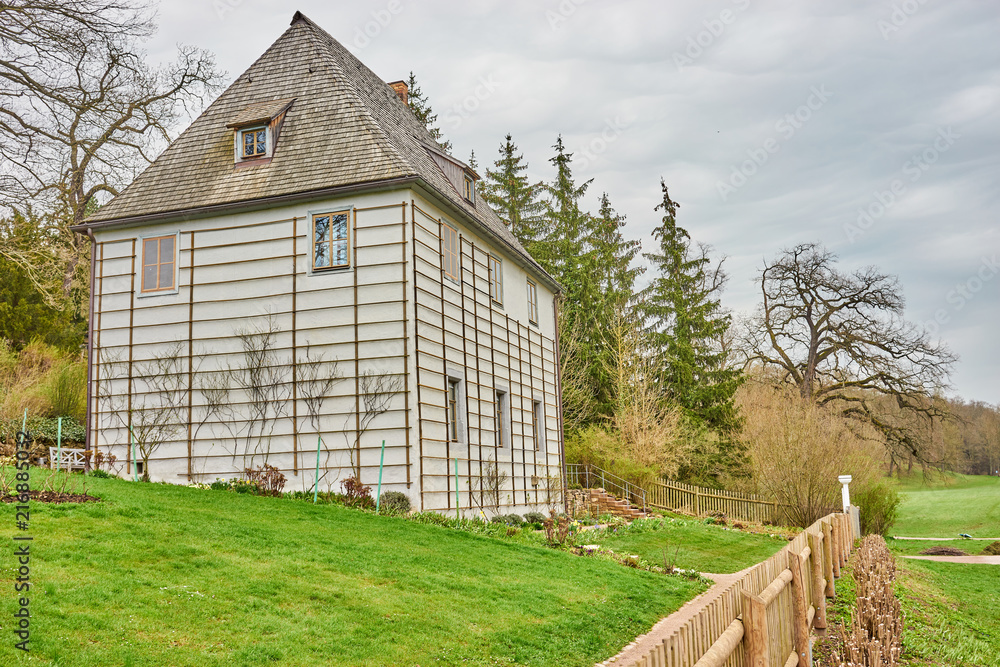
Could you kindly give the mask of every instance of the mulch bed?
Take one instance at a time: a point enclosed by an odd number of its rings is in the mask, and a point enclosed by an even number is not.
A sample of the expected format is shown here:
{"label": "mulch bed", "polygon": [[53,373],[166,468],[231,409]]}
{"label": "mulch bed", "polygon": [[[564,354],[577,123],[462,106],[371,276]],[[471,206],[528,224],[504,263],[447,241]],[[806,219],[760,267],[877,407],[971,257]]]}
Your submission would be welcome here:
{"label": "mulch bed", "polygon": [[[31,500],[46,503],[81,503],[90,501],[97,502],[101,499],[88,494],[48,491],[31,490],[29,494]],[[17,496],[8,494],[4,496],[0,497],[0,501],[7,503],[12,503],[17,502]]]}
{"label": "mulch bed", "polygon": [[935,547],[931,547],[918,553],[921,555],[944,556],[967,556],[968,554],[964,551],[957,548],[945,546],[939,546]]}

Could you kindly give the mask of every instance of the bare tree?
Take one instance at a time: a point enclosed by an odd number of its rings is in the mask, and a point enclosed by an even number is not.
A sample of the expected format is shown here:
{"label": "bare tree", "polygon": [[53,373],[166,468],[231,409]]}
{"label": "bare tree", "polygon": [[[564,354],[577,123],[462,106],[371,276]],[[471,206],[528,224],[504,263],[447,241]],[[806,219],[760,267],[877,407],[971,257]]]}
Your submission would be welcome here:
{"label": "bare tree", "polygon": [[286,416],[290,394],[288,361],[278,357],[278,339],[281,329],[274,317],[269,316],[263,324],[237,331],[235,335],[241,344],[241,362],[239,366],[229,368],[230,384],[242,391],[245,397],[245,411],[234,411],[232,417],[237,418],[243,428],[241,436],[236,439],[233,452],[234,462],[237,455],[242,455],[244,468],[253,467],[257,457],[261,457],[263,465],[268,462],[272,434],[277,422]]}
{"label": "bare tree", "polygon": [[[182,428],[182,418],[188,395],[187,375],[183,368],[184,344],[174,343],[154,358],[133,362],[124,359],[120,352],[109,351],[100,367],[101,375],[97,390],[98,399],[105,413],[118,423],[127,435],[130,447],[134,442],[135,450],[143,465],[143,481],[149,481],[149,458],[163,444],[176,438]],[[133,383],[132,394],[115,386],[130,377]]]}
{"label": "bare tree", "polygon": [[[222,82],[210,53],[188,46],[180,46],[176,62],[164,68],[149,67],[140,44],[154,33],[153,10],[147,5],[136,6],[114,0],[14,0],[0,4],[0,156],[6,164],[0,175],[0,206],[25,213],[30,207],[46,212],[46,232],[62,265],[61,295],[69,299],[87,251],[85,240],[69,231],[69,226],[81,223],[105,195],[115,195],[169,140],[168,131],[193,102],[198,104]],[[22,264],[26,257],[0,249],[12,261]]]}
{"label": "bare tree", "polygon": [[[306,346],[306,360],[297,364],[297,380],[298,390],[306,407],[308,420],[315,432],[318,440],[321,438],[321,431],[320,418],[322,414],[322,407],[331,390],[336,383],[343,379],[343,374],[339,369],[337,361],[324,361],[322,354],[313,358],[309,345]],[[314,479],[314,486],[319,484],[320,480],[327,475],[330,469],[329,462],[330,450],[326,449],[327,459],[324,474]]]}
{"label": "bare tree", "polygon": [[[379,373],[368,369],[360,377],[360,399],[362,407],[358,414],[354,442],[351,449],[351,463],[355,479],[360,480],[361,471],[360,446],[362,437],[376,417],[388,411],[392,398],[402,390],[403,382],[400,376],[387,373]],[[350,420],[350,415],[344,429],[346,434]]]}
{"label": "bare tree", "polygon": [[843,414],[876,427],[885,438],[890,450],[910,452],[919,458],[924,455],[919,436],[897,420],[886,419],[875,403],[879,397],[889,397],[899,410],[929,419],[941,413],[929,398],[944,385],[957,358],[942,344],[931,341],[927,333],[903,319],[904,299],[897,279],[870,266],[848,274],[836,269],[836,256],[817,243],[808,243],[786,250],[776,260],[765,264],[759,278],[763,304],[747,328],[745,342],[748,363],[779,369],[782,379],[797,386],[800,396],[837,409]]}

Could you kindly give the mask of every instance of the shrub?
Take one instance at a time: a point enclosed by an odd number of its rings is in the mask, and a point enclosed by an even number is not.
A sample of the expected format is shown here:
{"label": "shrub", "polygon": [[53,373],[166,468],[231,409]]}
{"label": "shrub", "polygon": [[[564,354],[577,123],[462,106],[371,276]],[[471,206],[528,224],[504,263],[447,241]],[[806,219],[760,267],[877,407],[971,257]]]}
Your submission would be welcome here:
{"label": "shrub", "polygon": [[341,485],[344,491],[344,497],[343,502],[345,506],[356,508],[375,509],[375,503],[371,496],[371,487],[363,484],[356,477],[350,477],[342,481]]}
{"label": "shrub", "polygon": [[515,513],[505,515],[504,521],[507,525],[512,526],[521,526],[524,522],[523,518],[519,515]]}
{"label": "shrub", "polygon": [[255,493],[259,495],[275,496],[276,497],[280,496],[286,480],[285,476],[276,468],[268,464],[265,464],[255,469],[248,468],[244,470],[248,482],[256,487]]}
{"label": "shrub", "polygon": [[215,490],[229,490],[233,488],[233,485],[231,481],[218,478],[210,484],[210,489]]}
{"label": "shrub", "polygon": [[526,523],[539,524],[544,523],[545,519],[544,515],[539,512],[526,512],[523,518]]}
{"label": "shrub", "polygon": [[875,534],[885,536],[896,521],[899,505],[901,500],[896,490],[885,481],[881,481],[863,488],[853,495],[852,502],[860,508],[860,520],[862,535]]}
{"label": "shrub", "polygon": [[107,472],[103,470],[99,469],[93,469],[88,473],[92,477],[106,479],[112,478],[114,476]]}
{"label": "shrub", "polygon": [[56,417],[61,416],[70,417],[78,421],[84,421],[86,417],[86,364],[78,360],[66,360],[59,363],[52,369],[39,389],[41,394],[47,399],[50,406],[50,416]]}
{"label": "shrub", "polygon": [[380,511],[384,511],[390,514],[405,514],[409,511],[411,506],[409,498],[404,493],[397,491],[387,491],[382,493],[379,499],[379,503]]}

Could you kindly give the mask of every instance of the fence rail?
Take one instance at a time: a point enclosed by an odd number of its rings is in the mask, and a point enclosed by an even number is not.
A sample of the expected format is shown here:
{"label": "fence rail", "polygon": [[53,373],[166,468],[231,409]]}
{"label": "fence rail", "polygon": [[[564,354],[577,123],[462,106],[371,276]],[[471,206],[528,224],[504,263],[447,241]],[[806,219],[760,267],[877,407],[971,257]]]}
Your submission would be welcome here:
{"label": "fence rail", "polygon": [[818,520],[776,554],[727,587],[720,595],[707,603],[674,633],[652,646],[641,659],[627,663],[607,662],[624,667],[805,667],[811,663],[810,630],[827,628],[826,599],[835,595],[835,581],[853,548],[855,539],[851,515],[835,513]]}
{"label": "fence rail", "polygon": [[648,500],[652,507],[680,512],[700,516],[715,512],[721,512],[731,519],[746,521],[780,523],[783,505],[772,500],[752,494],[712,489],[667,480],[647,484]]}

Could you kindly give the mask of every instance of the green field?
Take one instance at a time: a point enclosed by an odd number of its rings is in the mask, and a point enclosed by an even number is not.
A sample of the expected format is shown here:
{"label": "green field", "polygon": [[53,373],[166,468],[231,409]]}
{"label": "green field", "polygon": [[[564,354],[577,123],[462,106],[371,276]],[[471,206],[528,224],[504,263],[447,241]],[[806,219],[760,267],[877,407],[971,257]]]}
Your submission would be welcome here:
{"label": "green field", "polygon": [[[978,554],[990,542],[955,539],[947,541],[888,540],[889,547],[895,552],[899,569],[896,592],[902,603],[905,619],[904,642],[904,664],[916,666],[1000,667],[1000,566],[994,565],[944,563],[904,559],[902,555],[914,555],[931,546],[950,546],[962,549],[971,554]],[[901,483],[904,500],[893,532],[898,535],[952,537],[959,533],[988,537],[1000,536],[1000,478],[950,475],[927,482],[916,476]]]}
{"label": "green field", "polygon": [[1000,537],[1000,477],[953,475],[949,474],[926,481],[919,474],[903,480],[900,485],[902,500],[897,521],[891,531],[893,535],[920,537],[957,537],[961,532],[977,537]]}
{"label": "green field", "polygon": [[[62,665],[351,665],[591,665],[610,656],[705,587],[701,583],[628,568],[606,560],[576,556],[561,551],[327,505],[165,485],[91,479],[88,490],[104,499],[101,503],[50,505],[32,502],[32,626],[30,662],[15,648],[9,624],[15,605],[12,576],[15,564],[9,548],[2,554],[0,664]],[[7,536],[14,534],[14,507],[4,504],[0,513]]]}
{"label": "green field", "polygon": [[[675,520],[652,520],[635,524],[633,529],[621,529],[617,532],[603,531],[592,536],[585,534],[579,539],[608,547],[617,553],[638,555],[645,560],[662,565],[665,557],[676,567],[706,573],[733,573],[767,559],[787,544],[787,539],[746,533],[700,522],[696,520]],[[648,523],[650,530],[634,530],[641,527],[643,523]]]}
{"label": "green field", "polygon": [[897,594],[901,599],[905,618],[904,649],[905,664],[917,666],[996,667],[1000,664],[1000,566],[960,564],[898,559],[901,572],[897,585]]}

